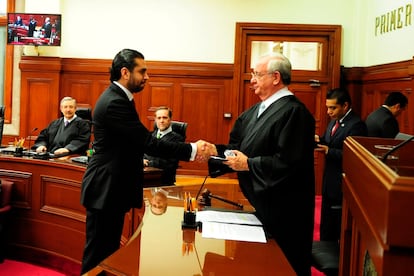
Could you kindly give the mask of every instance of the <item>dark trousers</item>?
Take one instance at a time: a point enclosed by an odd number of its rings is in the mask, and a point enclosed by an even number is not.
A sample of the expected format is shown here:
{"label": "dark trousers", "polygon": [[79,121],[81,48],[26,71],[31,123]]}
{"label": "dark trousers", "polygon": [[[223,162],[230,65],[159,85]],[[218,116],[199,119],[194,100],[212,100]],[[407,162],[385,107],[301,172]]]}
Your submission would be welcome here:
{"label": "dark trousers", "polygon": [[120,241],[122,233],[125,214],[125,211],[115,210],[107,210],[87,209],[86,224],[86,241],[83,255],[81,275],[85,273],[97,266],[100,262],[120,248]]}
{"label": "dark trousers", "polygon": [[338,241],[340,238],[341,227],[342,207],[342,200],[337,200],[331,199],[326,196],[322,196],[321,214],[320,233],[320,241]]}
{"label": "dark trousers", "polygon": [[5,241],[4,237],[5,233],[3,233],[3,226],[1,222],[0,223],[0,262],[1,264],[4,260],[5,256]]}

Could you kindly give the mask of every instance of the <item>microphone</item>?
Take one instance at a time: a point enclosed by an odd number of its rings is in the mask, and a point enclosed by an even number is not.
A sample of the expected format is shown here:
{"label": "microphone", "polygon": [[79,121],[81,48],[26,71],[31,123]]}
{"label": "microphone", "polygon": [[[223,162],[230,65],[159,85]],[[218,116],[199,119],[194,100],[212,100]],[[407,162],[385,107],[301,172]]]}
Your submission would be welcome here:
{"label": "microphone", "polygon": [[201,192],[203,187],[204,187],[206,180],[208,176],[208,174],[204,179],[204,180],[201,186],[200,187],[200,188],[196,196],[196,200],[198,200],[198,198]]}
{"label": "microphone", "polygon": [[32,129],[32,132],[31,130],[29,137],[28,135],[29,141],[29,143],[28,150],[30,154],[31,148],[32,137],[34,133],[34,132],[38,130],[38,128],[36,127]]}
{"label": "microphone", "polygon": [[389,155],[393,153],[402,147],[407,144],[414,139],[414,136],[411,136],[411,137],[404,141],[398,144],[392,148],[392,149],[385,153],[383,157],[382,156],[382,161],[385,165],[387,159]]}

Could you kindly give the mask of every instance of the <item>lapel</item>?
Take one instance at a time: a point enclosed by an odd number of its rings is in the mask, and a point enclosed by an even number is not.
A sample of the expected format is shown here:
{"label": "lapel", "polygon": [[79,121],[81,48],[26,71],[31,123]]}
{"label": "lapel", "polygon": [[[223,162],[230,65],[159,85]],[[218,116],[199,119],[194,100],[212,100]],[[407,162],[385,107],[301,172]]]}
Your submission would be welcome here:
{"label": "lapel", "polygon": [[327,137],[326,142],[330,143],[330,142],[335,140],[339,140],[342,142],[345,138],[348,128],[349,123],[353,117],[353,111],[351,111],[340,123],[338,128],[332,137],[331,135],[330,137],[330,131],[335,123],[335,120],[330,122],[328,129],[329,131]]}
{"label": "lapel", "polygon": [[246,131],[245,136],[241,143],[241,148],[244,148],[253,143],[253,141],[260,129],[264,127],[267,122],[269,118],[273,117],[289,100],[291,96],[285,96],[271,104],[261,115],[258,119],[257,114],[260,107],[260,103],[256,104],[253,111],[252,115],[248,124],[245,131]]}

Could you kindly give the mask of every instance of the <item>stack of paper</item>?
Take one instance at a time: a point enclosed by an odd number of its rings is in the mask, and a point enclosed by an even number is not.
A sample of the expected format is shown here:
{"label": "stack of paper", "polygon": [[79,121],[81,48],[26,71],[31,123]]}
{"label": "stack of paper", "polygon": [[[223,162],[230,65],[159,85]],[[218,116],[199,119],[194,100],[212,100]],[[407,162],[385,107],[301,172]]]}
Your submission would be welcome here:
{"label": "stack of paper", "polygon": [[202,236],[205,238],[210,238],[245,241],[266,243],[266,237],[261,223],[254,214],[241,212],[219,211],[207,210],[197,212],[196,220],[202,222]]}

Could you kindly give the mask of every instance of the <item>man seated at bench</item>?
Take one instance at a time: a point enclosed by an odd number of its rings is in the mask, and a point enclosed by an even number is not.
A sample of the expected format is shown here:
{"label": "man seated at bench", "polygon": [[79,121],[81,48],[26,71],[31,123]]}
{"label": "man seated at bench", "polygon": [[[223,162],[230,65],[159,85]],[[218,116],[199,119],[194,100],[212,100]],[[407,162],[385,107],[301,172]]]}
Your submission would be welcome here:
{"label": "man seated at bench", "polygon": [[38,153],[47,152],[57,155],[73,154],[76,153],[84,155],[89,146],[91,133],[91,128],[89,122],[79,117],[75,114],[76,110],[76,99],[69,97],[64,97],[60,103],[60,110],[64,116],[51,122],[46,128],[41,131],[32,148],[34,150]]}
{"label": "man seated at bench", "polygon": [[[178,133],[173,131],[171,123],[172,115],[172,110],[167,107],[162,106],[158,108],[155,112],[155,117],[156,127],[153,132],[152,135],[158,139],[162,139],[166,141],[177,142],[184,142],[184,137]],[[144,162],[144,166],[154,167],[158,168],[163,169],[161,180],[161,185],[174,185],[176,180],[175,178],[179,160],[174,158],[165,159],[160,157],[150,156],[145,154],[143,162]]]}

